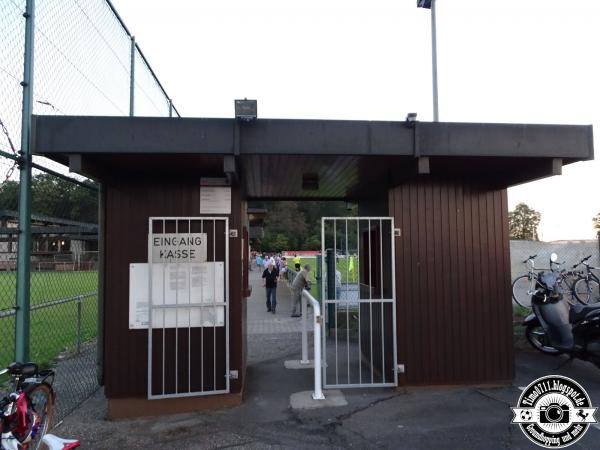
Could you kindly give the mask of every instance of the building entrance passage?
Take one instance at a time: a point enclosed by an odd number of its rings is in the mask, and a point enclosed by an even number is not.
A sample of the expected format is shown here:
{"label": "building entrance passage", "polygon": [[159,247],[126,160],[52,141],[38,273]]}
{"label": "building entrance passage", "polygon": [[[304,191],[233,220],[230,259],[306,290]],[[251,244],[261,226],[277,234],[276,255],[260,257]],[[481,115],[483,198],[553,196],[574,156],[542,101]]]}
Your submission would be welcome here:
{"label": "building entrance passage", "polygon": [[327,217],[322,219],[322,269],[323,273],[322,292],[324,321],[323,326],[323,376],[325,388],[378,387],[397,386],[396,339],[396,304],[394,256],[394,222],[392,217]]}
{"label": "building entrance passage", "polygon": [[230,389],[229,376],[229,314],[228,310],[229,300],[228,266],[229,242],[228,217],[154,217],[149,219],[148,252],[148,284],[150,303],[148,310],[148,399],[195,396],[228,393]]}

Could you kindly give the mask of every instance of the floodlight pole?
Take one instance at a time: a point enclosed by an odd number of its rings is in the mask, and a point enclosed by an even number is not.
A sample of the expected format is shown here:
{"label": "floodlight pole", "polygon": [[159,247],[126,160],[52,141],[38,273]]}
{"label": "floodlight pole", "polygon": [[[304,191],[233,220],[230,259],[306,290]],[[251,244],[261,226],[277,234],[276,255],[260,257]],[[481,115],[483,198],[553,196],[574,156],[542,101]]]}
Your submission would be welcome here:
{"label": "floodlight pole", "polygon": [[136,46],[135,37],[131,35],[130,40],[130,85],[129,112],[129,116],[134,116],[134,112],[135,100],[134,98],[135,94],[135,62]]}
{"label": "floodlight pole", "polygon": [[438,99],[438,91],[437,68],[437,44],[436,21],[436,0],[431,0],[431,30],[432,52],[432,73],[433,95],[433,116],[434,122],[439,122]]}
{"label": "floodlight pole", "polygon": [[34,49],[34,22],[35,0],[26,0],[25,19],[24,58],[24,72],[22,84],[23,90],[22,103],[21,146],[18,162],[19,166],[19,202],[17,268],[15,333],[15,360],[21,362],[27,362],[29,358],[30,316],[30,266],[31,244],[31,212],[30,208],[31,192],[31,171],[32,167],[31,152],[31,118],[33,110],[33,81]]}

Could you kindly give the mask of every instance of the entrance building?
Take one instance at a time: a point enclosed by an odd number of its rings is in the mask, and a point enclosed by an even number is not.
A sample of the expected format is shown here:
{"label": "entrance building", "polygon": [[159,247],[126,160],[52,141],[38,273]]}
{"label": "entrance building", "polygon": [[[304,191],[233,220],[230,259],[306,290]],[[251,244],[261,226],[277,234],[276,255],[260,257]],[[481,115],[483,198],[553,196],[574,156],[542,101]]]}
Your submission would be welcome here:
{"label": "entrance building", "polygon": [[560,173],[564,165],[593,158],[592,126],[259,119],[249,122],[227,119],[37,116],[33,120],[33,152],[69,165],[70,169],[101,182],[100,231],[100,292],[99,369],[112,417],[140,416],[213,408],[242,402],[246,378],[245,298],[249,297],[247,200],[345,200],[359,203],[359,218],[323,218],[322,253],[331,255],[322,269],[329,281],[352,263],[354,275],[340,273],[343,289],[337,291],[335,281],[325,282],[321,305],[325,311],[323,354],[325,387],[502,384],[512,382],[514,367],[507,196],[506,187]]}

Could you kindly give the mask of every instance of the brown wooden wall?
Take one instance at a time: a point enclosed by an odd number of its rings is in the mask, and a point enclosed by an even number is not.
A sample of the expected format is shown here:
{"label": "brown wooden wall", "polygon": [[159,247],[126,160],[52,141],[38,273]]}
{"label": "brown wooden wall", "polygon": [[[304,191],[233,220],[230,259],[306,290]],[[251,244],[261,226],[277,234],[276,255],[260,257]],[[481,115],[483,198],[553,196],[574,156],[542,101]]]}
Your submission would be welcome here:
{"label": "brown wooden wall", "polygon": [[402,234],[396,241],[397,328],[398,364],[405,364],[406,375],[400,375],[399,382],[412,385],[504,382],[513,379],[514,369],[507,199],[506,190],[491,190],[475,187],[464,181],[417,180],[389,190],[389,212],[395,219],[395,228],[401,228]]}
{"label": "brown wooden wall", "polygon": [[[161,180],[123,175],[123,181],[113,180],[105,184],[106,193],[104,207],[105,216],[104,301],[104,327],[103,332],[104,348],[103,371],[106,397],[111,398],[147,397],[147,330],[128,330],[129,280],[129,264],[147,262],[148,217],[153,216],[199,216],[199,178]],[[242,320],[243,316],[242,287],[239,269],[242,257],[242,240],[241,235],[244,203],[240,200],[240,190],[236,187],[232,187],[232,214],[228,216],[230,229],[237,229],[240,237],[230,239],[229,255],[230,259],[229,281],[230,291],[229,303],[230,325],[230,369],[239,370],[240,379],[231,381],[231,393],[240,392],[244,374],[242,358],[243,340]],[[213,343],[207,334],[205,341],[205,351],[212,352]],[[217,352],[224,352],[223,340],[218,337]],[[211,380],[205,379],[206,384],[210,386]]]}

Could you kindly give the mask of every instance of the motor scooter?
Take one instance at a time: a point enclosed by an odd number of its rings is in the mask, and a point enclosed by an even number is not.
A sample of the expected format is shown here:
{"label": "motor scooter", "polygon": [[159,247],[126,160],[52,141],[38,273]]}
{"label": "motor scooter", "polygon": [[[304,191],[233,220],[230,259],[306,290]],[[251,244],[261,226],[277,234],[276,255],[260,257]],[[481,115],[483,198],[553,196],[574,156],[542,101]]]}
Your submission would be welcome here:
{"label": "motor scooter", "polygon": [[[590,361],[600,368],[600,304],[588,305],[569,305],[560,292],[558,284],[560,275],[553,271],[538,273],[536,288],[531,301],[533,313],[526,318],[523,323],[526,328],[526,336],[532,346],[543,353],[555,355],[568,354],[571,360],[575,358]],[[550,258],[552,263],[557,262],[558,256],[554,252]]]}

